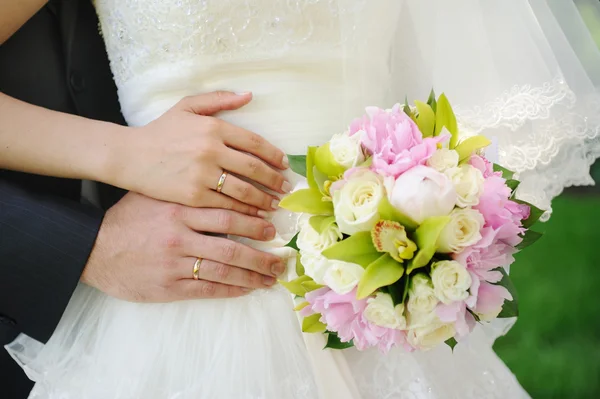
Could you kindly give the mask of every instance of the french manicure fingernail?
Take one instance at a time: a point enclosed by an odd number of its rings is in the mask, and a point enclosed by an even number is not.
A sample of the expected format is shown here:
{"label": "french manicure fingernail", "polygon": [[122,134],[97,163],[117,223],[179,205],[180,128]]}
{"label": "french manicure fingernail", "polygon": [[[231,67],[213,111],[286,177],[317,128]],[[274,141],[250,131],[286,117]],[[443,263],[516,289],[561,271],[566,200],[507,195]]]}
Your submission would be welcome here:
{"label": "french manicure fingernail", "polygon": [[289,160],[288,156],[284,154],[284,156],[282,160],[282,164],[286,169],[289,168]]}
{"label": "french manicure fingernail", "polygon": [[258,210],[257,213],[258,216],[264,219],[268,218],[269,217],[269,213],[265,211],[261,210]]}
{"label": "french manicure fingernail", "polygon": [[253,291],[253,289],[251,288],[242,287],[241,290],[244,292],[248,293]]}
{"label": "french manicure fingernail", "polygon": [[275,209],[279,209],[278,208],[280,201],[276,199],[273,199],[271,203],[271,205],[272,209],[277,210]]}
{"label": "french manicure fingernail", "polygon": [[252,92],[246,91],[238,91],[240,92],[235,92],[236,95],[240,96],[244,96],[249,94]]}
{"label": "french manicure fingernail", "polygon": [[273,265],[271,270],[273,274],[278,276],[282,274],[285,270],[285,266],[282,262],[278,262],[274,264]]}
{"label": "french manicure fingernail", "polygon": [[284,191],[286,193],[290,193],[292,189],[292,186],[290,182],[286,181],[284,181],[282,185],[282,191]]}
{"label": "french manicure fingernail", "polygon": [[268,239],[273,239],[275,236],[275,228],[271,226],[264,228],[264,237]]}
{"label": "french manicure fingernail", "polygon": [[276,280],[275,279],[275,278],[269,276],[265,276],[264,278],[263,276],[263,283],[266,285],[270,286],[274,284]]}

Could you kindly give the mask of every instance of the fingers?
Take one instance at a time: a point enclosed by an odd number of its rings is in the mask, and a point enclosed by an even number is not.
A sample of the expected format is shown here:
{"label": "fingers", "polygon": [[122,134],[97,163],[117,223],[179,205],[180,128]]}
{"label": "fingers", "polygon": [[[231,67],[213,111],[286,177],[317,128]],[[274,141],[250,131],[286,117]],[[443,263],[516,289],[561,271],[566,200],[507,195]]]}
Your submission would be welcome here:
{"label": "fingers", "polygon": [[196,231],[223,234],[227,234],[250,238],[251,239],[265,241],[272,240],[276,235],[275,227],[269,222],[261,218],[244,215],[236,212],[222,209],[209,209],[187,208],[183,218],[184,223],[189,227]]}
{"label": "fingers", "polygon": [[286,268],[285,262],[280,258],[272,254],[260,251],[229,239],[199,234],[191,234],[186,239],[184,245],[184,250],[187,256],[197,257],[214,261],[222,264],[234,266],[259,273],[266,276],[277,277],[284,273]]}
{"label": "fingers", "polygon": [[[228,174],[221,188],[221,193],[241,202],[268,211],[278,210],[279,200],[261,190],[249,183],[244,181],[237,177],[231,174]],[[216,189],[219,178],[216,178],[214,184]]]}
{"label": "fingers", "polygon": [[181,299],[207,299],[228,298],[239,297],[247,294],[251,291],[246,288],[239,287],[203,280],[184,279],[179,281],[175,286],[174,290]]}
{"label": "fingers", "polygon": [[283,170],[289,168],[289,161],[285,153],[270,143],[265,139],[259,135],[233,125],[223,122],[222,128],[220,132],[225,144],[234,149],[252,154],[258,157],[273,166]]}
{"label": "fingers", "polygon": [[232,149],[227,149],[223,157],[224,161],[221,166],[225,169],[238,175],[246,177],[272,190],[282,193],[289,193],[292,188],[291,184],[285,179],[281,173],[276,171],[259,159]]}
{"label": "fingers", "polygon": [[223,194],[217,193],[211,190],[203,195],[203,199],[202,208],[214,208],[234,211],[240,213],[251,216],[257,216],[263,218],[267,218],[268,213],[253,206],[244,203]]}
{"label": "fingers", "polygon": [[252,94],[248,92],[244,93],[236,93],[224,91],[216,91],[209,93],[187,97],[181,100],[177,106],[181,107],[184,110],[200,115],[210,116],[221,111],[237,109],[249,103],[252,99]]}
{"label": "fingers", "polygon": [[[199,266],[199,270],[198,274],[199,280],[204,280],[232,286],[243,287],[253,289],[262,289],[270,287],[276,283],[276,278],[269,276],[265,276],[258,273],[237,267],[224,264],[206,259],[202,259]],[[192,278],[191,271],[196,259],[187,257],[182,259],[181,274],[181,278]]]}

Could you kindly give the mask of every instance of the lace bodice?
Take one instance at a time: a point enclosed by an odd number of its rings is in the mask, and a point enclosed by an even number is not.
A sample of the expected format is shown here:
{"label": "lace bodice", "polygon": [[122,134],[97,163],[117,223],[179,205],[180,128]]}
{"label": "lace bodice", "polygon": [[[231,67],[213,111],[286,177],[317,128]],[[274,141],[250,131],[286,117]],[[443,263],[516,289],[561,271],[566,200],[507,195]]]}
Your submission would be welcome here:
{"label": "lace bodice", "polygon": [[96,0],[96,6],[100,17],[113,72],[118,84],[124,84],[133,77],[147,72],[155,67],[165,63],[227,64],[279,58],[294,53],[298,55],[316,51],[330,54],[340,42],[337,0],[121,0]]}

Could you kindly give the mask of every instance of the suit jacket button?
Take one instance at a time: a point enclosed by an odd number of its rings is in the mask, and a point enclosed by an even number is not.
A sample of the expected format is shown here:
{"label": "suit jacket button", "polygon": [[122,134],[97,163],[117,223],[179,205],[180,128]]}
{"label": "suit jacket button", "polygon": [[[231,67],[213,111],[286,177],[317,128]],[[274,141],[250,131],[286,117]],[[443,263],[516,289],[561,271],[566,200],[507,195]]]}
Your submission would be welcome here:
{"label": "suit jacket button", "polygon": [[83,77],[77,72],[72,72],[70,75],[70,84],[72,88],[75,92],[81,92],[86,89],[85,88],[85,81]]}

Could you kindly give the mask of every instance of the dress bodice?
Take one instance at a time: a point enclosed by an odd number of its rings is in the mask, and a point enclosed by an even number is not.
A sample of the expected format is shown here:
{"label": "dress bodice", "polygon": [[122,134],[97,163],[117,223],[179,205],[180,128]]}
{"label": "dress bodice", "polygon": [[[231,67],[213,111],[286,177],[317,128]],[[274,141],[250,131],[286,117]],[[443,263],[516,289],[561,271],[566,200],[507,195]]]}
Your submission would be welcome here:
{"label": "dress bodice", "polygon": [[131,125],[143,125],[158,117],[182,97],[216,90],[253,91],[254,99],[251,105],[222,117],[241,126],[255,131],[287,151],[303,153],[307,144],[320,144],[345,127],[340,116],[343,91],[338,0],[97,0],[96,5],[124,115]]}

